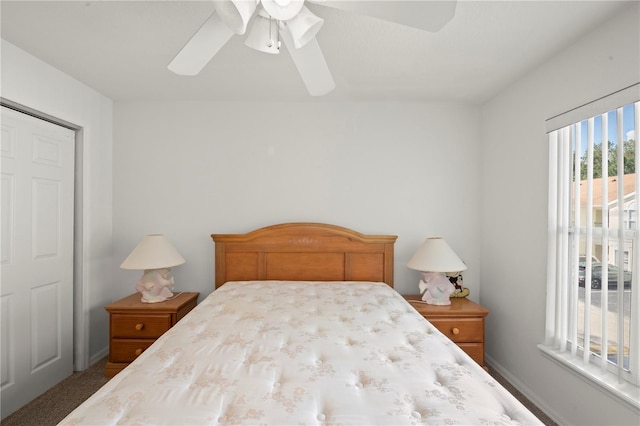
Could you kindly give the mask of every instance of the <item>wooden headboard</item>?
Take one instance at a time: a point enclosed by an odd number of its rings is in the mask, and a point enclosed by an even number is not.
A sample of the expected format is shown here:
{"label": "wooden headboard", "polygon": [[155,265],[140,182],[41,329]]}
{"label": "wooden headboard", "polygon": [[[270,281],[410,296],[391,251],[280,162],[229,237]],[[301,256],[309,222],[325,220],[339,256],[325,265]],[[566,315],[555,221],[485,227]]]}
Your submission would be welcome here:
{"label": "wooden headboard", "polygon": [[393,287],[394,245],[397,235],[364,235],[350,229],[333,225],[318,223],[285,223],[266,227],[244,234],[211,234],[215,246],[215,289],[228,281],[262,280],[333,281],[373,281],[384,282]]}

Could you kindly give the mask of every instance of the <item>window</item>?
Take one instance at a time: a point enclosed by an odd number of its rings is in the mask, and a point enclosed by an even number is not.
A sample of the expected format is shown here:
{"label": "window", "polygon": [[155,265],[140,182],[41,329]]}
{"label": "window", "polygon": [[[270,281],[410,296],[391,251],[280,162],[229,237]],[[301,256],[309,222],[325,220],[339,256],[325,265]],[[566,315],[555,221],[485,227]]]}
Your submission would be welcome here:
{"label": "window", "polygon": [[633,200],[626,206],[624,215],[625,219],[625,229],[636,229],[637,224],[637,217],[636,202],[637,201]]}
{"label": "window", "polygon": [[640,407],[639,393],[640,343],[640,230],[637,223],[636,196],[640,183],[640,174],[635,174],[640,161],[640,152],[636,152],[636,141],[640,126],[640,83],[547,121],[549,140],[549,219],[547,315],[546,342],[539,347],[550,355],[618,395],[636,407]]}

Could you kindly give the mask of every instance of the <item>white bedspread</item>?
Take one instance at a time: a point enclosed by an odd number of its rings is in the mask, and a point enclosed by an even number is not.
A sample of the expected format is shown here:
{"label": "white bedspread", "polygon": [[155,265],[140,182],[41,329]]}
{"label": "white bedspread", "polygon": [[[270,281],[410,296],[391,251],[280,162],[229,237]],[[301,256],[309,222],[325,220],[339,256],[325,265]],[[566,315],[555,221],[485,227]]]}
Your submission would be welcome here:
{"label": "white bedspread", "polygon": [[212,424],[291,425],[366,425],[441,424],[474,425],[541,424],[534,416],[468,356],[421,316],[394,290],[382,283],[311,283],[266,281],[227,283],[209,296],[130,365],[60,423],[66,425],[189,425]]}

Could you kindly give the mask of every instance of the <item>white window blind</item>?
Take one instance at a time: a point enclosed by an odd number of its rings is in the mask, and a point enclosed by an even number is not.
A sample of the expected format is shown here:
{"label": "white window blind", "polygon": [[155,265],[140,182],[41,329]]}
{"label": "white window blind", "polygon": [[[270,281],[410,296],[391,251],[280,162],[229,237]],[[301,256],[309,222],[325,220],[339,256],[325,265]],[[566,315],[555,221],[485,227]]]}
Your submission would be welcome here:
{"label": "white window blind", "polygon": [[636,145],[640,120],[640,83],[548,120],[549,149],[548,248],[546,341],[542,348],[548,349],[548,353],[559,354],[563,361],[590,378],[614,391],[636,407],[640,407],[639,389],[640,347],[640,324],[638,311],[640,304],[640,235],[637,222],[636,192],[640,185],[640,174],[635,172],[640,160]]}

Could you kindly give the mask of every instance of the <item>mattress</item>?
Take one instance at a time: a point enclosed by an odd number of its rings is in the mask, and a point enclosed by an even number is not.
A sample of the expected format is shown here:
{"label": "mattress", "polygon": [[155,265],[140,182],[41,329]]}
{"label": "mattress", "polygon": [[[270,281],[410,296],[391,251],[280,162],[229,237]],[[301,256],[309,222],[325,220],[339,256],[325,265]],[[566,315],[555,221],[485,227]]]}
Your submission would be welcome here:
{"label": "mattress", "polygon": [[481,425],[541,424],[537,418],[459,348],[420,315],[395,291],[385,283],[355,282],[313,282],[252,281],[227,283],[212,293],[132,363],[62,421],[63,425],[107,425],[124,424],[147,425],[243,425],[387,425],[436,424]]}

